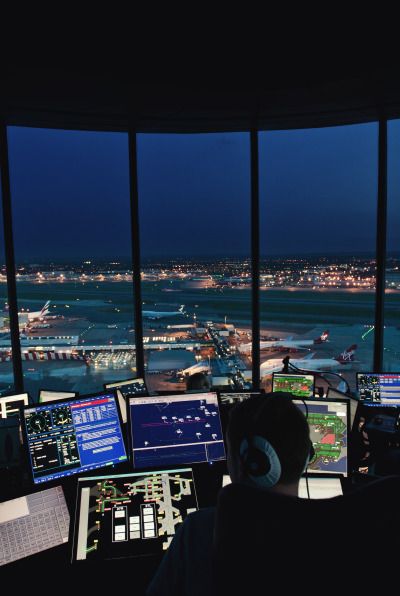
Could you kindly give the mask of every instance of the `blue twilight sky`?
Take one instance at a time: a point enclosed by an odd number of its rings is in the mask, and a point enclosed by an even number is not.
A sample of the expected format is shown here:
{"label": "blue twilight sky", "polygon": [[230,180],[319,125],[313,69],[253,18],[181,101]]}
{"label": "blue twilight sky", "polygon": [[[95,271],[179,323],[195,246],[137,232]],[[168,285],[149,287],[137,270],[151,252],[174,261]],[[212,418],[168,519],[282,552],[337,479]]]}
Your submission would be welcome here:
{"label": "blue twilight sky", "polygon": [[[126,133],[105,133],[10,127],[8,133],[16,260],[102,258],[118,258],[130,255],[130,232],[128,142]],[[260,132],[260,222],[262,255],[319,254],[373,252],[375,243],[377,177],[377,123],[319,129]],[[240,256],[250,254],[250,146],[248,133],[218,133],[214,134],[184,135],[138,134],[138,160],[141,242],[142,257]],[[400,203],[400,122],[389,123],[389,250],[399,250]]]}

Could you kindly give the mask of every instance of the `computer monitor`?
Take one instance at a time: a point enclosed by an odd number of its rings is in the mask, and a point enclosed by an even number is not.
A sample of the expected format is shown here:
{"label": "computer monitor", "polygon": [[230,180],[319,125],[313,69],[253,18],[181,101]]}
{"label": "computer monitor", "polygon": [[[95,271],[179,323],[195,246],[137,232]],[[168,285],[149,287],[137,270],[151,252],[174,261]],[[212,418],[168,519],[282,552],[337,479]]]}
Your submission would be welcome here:
{"label": "computer monitor", "polygon": [[397,453],[400,440],[400,404],[384,404],[377,402],[359,401],[352,428],[351,442],[353,455],[352,460],[354,470],[359,472],[366,473],[371,471],[374,473],[376,463],[383,458],[394,449]]}
{"label": "computer monitor", "polygon": [[213,392],[195,394],[162,396],[142,398],[129,398],[129,414],[131,450],[134,468],[189,464],[203,462],[212,462],[225,459],[225,453],[217,394]]}
{"label": "computer monitor", "polygon": [[[310,499],[319,499],[335,497],[343,494],[343,490],[341,484],[340,477],[331,477],[327,476],[325,477],[315,477],[301,478],[299,484],[299,491],[298,496],[301,498],[308,498],[308,494]],[[229,475],[223,475],[222,480],[222,488],[232,483]],[[308,485],[309,493],[307,490],[307,481]]]}
{"label": "computer monitor", "polygon": [[239,392],[233,393],[235,392],[229,393],[223,392],[219,394],[220,402],[221,406],[231,406],[244,401],[252,397],[262,395],[258,392]]}
{"label": "computer monitor", "polygon": [[384,404],[400,404],[400,373],[357,373],[357,389],[360,401],[381,403]]}
{"label": "computer monitor", "polygon": [[28,393],[23,393],[2,397],[0,397],[0,418],[6,418],[12,416],[19,416],[21,408],[25,406],[29,405],[29,397]]}
{"label": "computer monitor", "polygon": [[273,373],[272,386],[272,392],[286,392],[291,394],[296,397],[305,398],[314,397],[315,381],[313,374],[299,374]]}
{"label": "computer monitor", "polygon": [[349,399],[350,407],[350,428],[352,428],[357,408],[359,401],[353,397],[345,393],[333,388],[329,387],[327,393],[326,397],[329,399]]}
{"label": "computer monitor", "polygon": [[39,390],[39,403],[47,403],[53,401],[63,400],[74,397],[78,396],[77,392],[58,391],[48,390]]}
{"label": "computer monitor", "polygon": [[123,423],[127,423],[127,408],[126,401],[128,397],[141,396],[149,395],[145,382],[143,378],[136,378],[127,380],[110,383],[104,385],[104,389],[114,389],[117,394]]}
{"label": "computer monitor", "polygon": [[168,547],[177,530],[188,514],[198,509],[195,486],[191,469],[167,469],[161,471],[134,473],[122,475],[90,477],[78,479],[77,503],[74,529],[72,562],[119,558],[162,554]]}
{"label": "computer monitor", "polygon": [[[308,479],[304,478],[301,478],[299,484],[299,491],[298,495],[300,498],[321,499],[330,498],[343,495],[343,491],[340,477],[308,477]],[[307,481],[308,483],[308,492],[307,489]]]}
{"label": "computer monitor", "polygon": [[222,478],[222,487],[228,486],[228,485],[232,483],[230,476],[226,474],[224,474]]}
{"label": "computer monitor", "polygon": [[106,389],[112,389],[119,390],[124,397],[125,398],[137,395],[147,395],[148,391],[145,382],[143,378],[134,378],[126,380],[110,383],[105,384],[104,387]]}
{"label": "computer monitor", "polygon": [[106,466],[113,466],[127,460],[127,455],[122,433],[120,414],[115,394],[111,391],[28,407],[23,410],[22,423],[25,438],[24,442],[28,449],[30,465],[34,483],[37,484],[85,472]]}
{"label": "computer monitor", "polygon": [[347,477],[348,471],[348,445],[350,410],[349,400],[331,400],[325,398],[321,399],[292,400],[306,416],[310,430],[310,437],[316,454],[308,464],[307,473],[312,474],[341,474]]}

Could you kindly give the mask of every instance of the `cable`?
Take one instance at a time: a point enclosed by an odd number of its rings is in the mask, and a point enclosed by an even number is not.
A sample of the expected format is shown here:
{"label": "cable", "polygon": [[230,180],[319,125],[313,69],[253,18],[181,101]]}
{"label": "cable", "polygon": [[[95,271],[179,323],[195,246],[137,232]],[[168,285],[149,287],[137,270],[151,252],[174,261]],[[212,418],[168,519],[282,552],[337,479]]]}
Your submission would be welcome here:
{"label": "cable", "polygon": [[[307,461],[307,465],[305,471],[306,486],[308,499],[310,499],[309,481],[308,478],[308,467],[309,461]],[[305,400],[302,400],[304,404],[306,411],[306,418],[308,424],[308,414],[309,416],[308,408],[307,404]]]}
{"label": "cable", "polygon": [[[309,461],[307,461],[307,464],[304,472],[305,476],[307,493],[308,499],[312,498],[310,496],[308,476],[307,472],[308,466]],[[300,397],[299,399],[301,400],[305,408],[306,414],[306,418],[308,424],[308,416],[309,412],[308,411],[308,407],[306,401],[302,398]],[[308,459],[309,460],[309,456]]]}
{"label": "cable", "polygon": [[[290,366],[294,371],[303,373],[304,374],[313,374],[321,377],[322,378],[326,378],[322,375],[332,375],[339,378],[341,382],[343,381],[346,386],[346,393],[351,394],[350,387],[346,379],[339,374],[335,372],[329,371],[317,371],[307,370],[301,369],[294,365],[289,361],[288,355],[283,361],[284,366],[283,373],[287,373],[289,372],[288,368],[285,371],[286,365],[285,361],[287,358],[287,367]],[[331,386],[328,380],[329,379],[325,379],[328,383],[329,386]]]}
{"label": "cable", "polygon": [[[305,475],[306,480],[307,496],[310,500],[310,488],[308,482],[308,473],[307,471],[309,462],[307,462],[307,465],[304,473]],[[304,399],[300,398],[303,403],[306,410],[306,415],[307,425],[308,423],[308,407],[306,402]]]}
{"label": "cable", "polygon": [[308,484],[308,472],[305,472],[306,483],[307,493],[307,498],[310,499],[311,499],[310,494],[310,488]]}

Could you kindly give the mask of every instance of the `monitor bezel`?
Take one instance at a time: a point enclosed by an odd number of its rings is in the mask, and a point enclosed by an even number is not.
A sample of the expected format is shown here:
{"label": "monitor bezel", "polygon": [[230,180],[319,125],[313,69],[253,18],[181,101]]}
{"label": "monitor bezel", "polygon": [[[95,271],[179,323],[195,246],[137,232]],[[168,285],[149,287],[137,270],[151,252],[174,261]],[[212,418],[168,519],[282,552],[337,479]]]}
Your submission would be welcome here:
{"label": "monitor bezel", "polygon": [[[304,373],[290,372],[286,373],[278,372],[273,372],[272,374],[272,378],[271,393],[284,393],[286,392],[274,391],[273,386],[274,388],[274,379],[277,375],[294,376],[300,377],[311,376],[313,379],[312,393],[312,397],[316,396],[315,395],[316,381],[316,377],[315,373]],[[294,395],[289,392],[286,393],[289,393],[294,398],[298,399],[302,399],[297,396]],[[310,399],[310,397],[305,397],[304,399]]]}
{"label": "monitor bezel", "polygon": [[[20,409],[20,421],[22,430],[23,442],[29,477],[32,485],[36,488],[43,485],[51,487],[54,484],[58,484],[70,481],[78,474],[83,477],[94,472],[92,470],[79,470],[79,468],[75,468],[76,471],[65,477],[60,477],[54,478],[40,482],[35,482],[35,477],[30,456],[28,436],[26,424],[26,419],[24,414],[25,410],[40,407],[44,407],[61,404],[83,399],[94,398],[104,396],[107,392],[103,391],[81,395],[63,400],[57,400],[50,402],[41,403],[26,406]],[[122,466],[129,461],[129,454],[127,448],[126,438],[123,431],[123,424],[117,396],[114,391],[109,390],[113,395],[115,400],[118,418],[120,424],[122,441],[124,446],[127,459],[122,462],[96,468],[99,471],[106,469],[110,469],[114,470],[118,466]]]}
{"label": "monitor bezel", "polygon": [[191,467],[201,465],[215,465],[220,462],[226,462],[227,450],[225,440],[225,434],[221,416],[221,405],[218,393],[217,391],[208,391],[206,392],[192,393],[188,394],[184,393],[168,395],[162,396],[164,395],[129,397],[127,401],[127,428],[129,452],[128,458],[133,470],[151,470],[158,467],[156,466],[148,466],[141,468],[136,468],[134,463],[133,442],[132,424],[131,409],[129,399],[135,400],[139,397],[143,399],[147,398],[151,400],[161,398],[177,397],[180,398],[184,397],[193,398],[197,395],[202,395],[211,393],[215,394],[217,399],[219,419],[221,428],[221,432],[225,455],[225,459],[221,460],[197,462],[175,463],[175,467],[189,466]]}
{"label": "monitor bezel", "polygon": [[343,473],[335,471],[329,472],[309,471],[309,468],[304,472],[302,476],[306,475],[314,477],[322,477],[341,476],[348,479],[351,474],[351,464],[350,466],[352,452],[351,451],[351,440],[350,442],[351,424],[350,399],[345,397],[343,399],[339,398],[306,398],[303,400],[293,396],[293,400],[302,401],[308,401],[325,404],[330,403],[342,403],[346,405],[347,439],[347,468],[346,473]]}
{"label": "monitor bezel", "polygon": [[[60,391],[41,388],[40,388],[38,392],[38,403],[33,405],[38,405],[44,403],[46,404],[51,402],[50,401],[42,402],[41,401],[41,392],[46,391],[44,392],[61,393],[73,393],[75,394],[73,398],[71,396],[64,398],[67,399],[74,399],[79,396],[79,392],[68,391],[64,391],[60,390]],[[57,399],[58,400],[51,400],[54,401],[62,401]]]}

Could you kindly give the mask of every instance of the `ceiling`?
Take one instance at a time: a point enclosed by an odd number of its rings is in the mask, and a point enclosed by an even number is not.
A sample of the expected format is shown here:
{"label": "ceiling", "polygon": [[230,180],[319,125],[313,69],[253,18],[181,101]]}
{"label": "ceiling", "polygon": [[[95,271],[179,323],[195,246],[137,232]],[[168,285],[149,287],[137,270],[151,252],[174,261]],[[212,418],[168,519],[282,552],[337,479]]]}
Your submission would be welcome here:
{"label": "ceiling", "polygon": [[195,132],[218,130],[246,130],[253,126],[261,128],[300,128],[370,121],[385,117],[391,118],[400,116],[400,79],[394,70],[362,69],[345,71],[332,68],[324,71],[272,70],[256,83],[252,81],[206,84],[179,82],[142,82],[135,80],[130,69],[84,64],[77,66],[58,65],[51,67],[29,66],[18,64],[3,69],[1,80],[0,108],[3,119],[10,124],[73,128],[95,128],[123,130],[130,126],[140,131]]}

